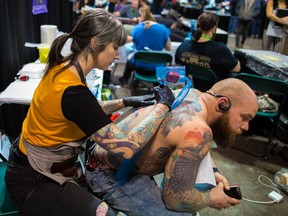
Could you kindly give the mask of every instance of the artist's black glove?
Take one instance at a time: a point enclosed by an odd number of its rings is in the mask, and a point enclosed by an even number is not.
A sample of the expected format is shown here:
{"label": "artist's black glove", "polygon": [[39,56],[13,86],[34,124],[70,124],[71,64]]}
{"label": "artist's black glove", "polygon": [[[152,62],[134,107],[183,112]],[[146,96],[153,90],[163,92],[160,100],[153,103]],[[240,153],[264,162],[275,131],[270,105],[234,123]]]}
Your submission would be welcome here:
{"label": "artist's black glove", "polygon": [[127,97],[123,97],[123,102],[125,107],[131,106],[136,107],[146,106],[155,104],[155,95],[153,94],[149,95],[137,96]]}
{"label": "artist's black glove", "polygon": [[171,107],[175,99],[175,97],[172,91],[169,87],[165,86],[158,86],[154,88],[154,90],[155,98],[158,104],[159,103],[166,104],[169,108],[170,111],[171,109]]}

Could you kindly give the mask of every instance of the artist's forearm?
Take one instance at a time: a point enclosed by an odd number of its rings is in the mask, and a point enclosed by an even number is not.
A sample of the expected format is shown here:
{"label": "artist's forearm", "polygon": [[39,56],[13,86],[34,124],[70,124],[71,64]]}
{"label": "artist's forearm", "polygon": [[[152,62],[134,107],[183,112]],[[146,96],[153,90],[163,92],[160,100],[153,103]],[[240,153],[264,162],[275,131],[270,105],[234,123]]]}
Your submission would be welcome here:
{"label": "artist's forearm", "polygon": [[189,212],[193,213],[206,207],[207,207],[210,201],[210,193],[208,192],[200,192],[194,188],[193,190],[180,193],[175,193],[173,190],[166,188],[163,191],[163,199],[165,204],[168,209],[175,211],[180,211]]}
{"label": "artist's forearm", "polygon": [[118,100],[113,100],[100,102],[100,104],[102,108],[107,115],[112,114],[112,113],[121,109],[124,108],[123,100],[121,99],[116,99]]}

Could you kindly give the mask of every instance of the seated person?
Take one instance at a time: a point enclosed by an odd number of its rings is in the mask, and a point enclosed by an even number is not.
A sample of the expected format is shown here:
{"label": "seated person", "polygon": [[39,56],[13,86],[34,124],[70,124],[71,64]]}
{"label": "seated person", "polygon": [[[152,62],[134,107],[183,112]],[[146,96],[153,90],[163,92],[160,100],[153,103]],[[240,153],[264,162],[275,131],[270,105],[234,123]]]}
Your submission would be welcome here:
{"label": "seated person", "polygon": [[[219,148],[227,148],[233,143],[236,136],[249,129],[249,121],[253,119],[258,109],[258,104],[255,94],[251,88],[239,79],[229,78],[217,82],[208,92],[201,92],[192,88],[182,103],[168,114],[151,140],[143,147],[135,161],[134,168],[122,186],[116,179],[115,174],[121,163],[118,154],[111,154],[98,146],[91,150],[86,173],[86,179],[89,186],[96,196],[104,199],[115,209],[120,210],[128,215],[143,215],[148,216],[163,215],[167,216],[174,215],[188,215],[206,207],[210,207],[218,209],[227,208],[239,204],[239,200],[226,196],[224,188],[229,188],[227,179],[218,172],[212,160],[217,185],[209,191],[200,191],[195,188],[195,183],[200,163],[210,151],[212,140],[215,140]],[[129,132],[130,128],[148,114],[153,106],[137,109],[135,113],[125,113],[119,117],[117,126]],[[150,177],[164,171],[163,188],[162,192]]]}
{"label": "seated person", "polygon": [[175,2],[173,3],[172,3],[170,8],[169,9],[162,12],[161,17],[156,17],[157,22],[164,24],[166,27],[170,28],[171,33],[170,35],[171,41],[180,42],[184,41],[184,40],[188,35],[188,31],[187,33],[186,29],[182,23],[183,18],[179,12],[180,8],[180,4],[179,2]]}
{"label": "seated person", "polygon": [[150,6],[151,11],[153,14],[160,15],[164,8],[165,8],[166,4],[166,0],[153,0],[152,4]]}
{"label": "seated person", "polygon": [[117,0],[114,8],[114,12],[120,11],[125,5],[126,7],[126,4],[127,0]]}
{"label": "seated person", "polygon": [[232,72],[240,72],[240,63],[234,56],[227,46],[224,44],[213,40],[215,36],[218,23],[218,18],[215,14],[208,12],[204,12],[197,20],[197,28],[193,35],[193,39],[183,41],[181,45],[177,49],[175,55],[175,62],[182,65],[191,64],[211,69],[215,72],[219,80],[227,78],[232,76]]}
{"label": "seated person", "polygon": [[114,15],[118,16],[116,17],[128,18],[128,20],[126,19],[119,20],[122,22],[125,29],[128,35],[131,35],[131,33],[134,27],[134,25],[138,23],[138,9],[139,9],[141,5],[146,5],[146,3],[142,0],[132,0],[131,3],[132,4],[127,4],[122,7],[119,11],[114,12]]}
{"label": "seated person", "polygon": [[[144,6],[139,9],[139,20],[141,23],[135,26],[132,32],[132,40],[134,44],[136,51],[145,50],[161,51],[164,49],[171,50],[170,32],[169,29],[162,24],[157,23],[150,11],[149,7]],[[123,85],[127,85],[132,72],[134,68],[134,59],[132,58],[127,62],[123,76],[119,78],[119,82]],[[155,66],[147,65],[146,70],[154,72]]]}
{"label": "seated person", "polygon": [[139,0],[132,0],[131,3],[132,4],[127,4],[123,6],[120,10],[114,12],[114,16],[115,15],[119,17],[122,17],[129,18],[135,22],[133,23],[137,23],[138,22],[137,17],[138,10],[141,5],[146,5],[143,1],[143,3]]}

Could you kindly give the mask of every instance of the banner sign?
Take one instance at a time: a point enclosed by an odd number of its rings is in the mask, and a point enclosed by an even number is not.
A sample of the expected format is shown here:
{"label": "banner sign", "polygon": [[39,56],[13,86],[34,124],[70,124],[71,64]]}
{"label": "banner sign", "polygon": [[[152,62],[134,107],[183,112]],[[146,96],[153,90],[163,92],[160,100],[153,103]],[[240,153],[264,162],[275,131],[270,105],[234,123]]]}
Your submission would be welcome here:
{"label": "banner sign", "polygon": [[48,12],[47,5],[47,1],[49,0],[32,0],[32,13],[35,15],[43,13],[47,13]]}

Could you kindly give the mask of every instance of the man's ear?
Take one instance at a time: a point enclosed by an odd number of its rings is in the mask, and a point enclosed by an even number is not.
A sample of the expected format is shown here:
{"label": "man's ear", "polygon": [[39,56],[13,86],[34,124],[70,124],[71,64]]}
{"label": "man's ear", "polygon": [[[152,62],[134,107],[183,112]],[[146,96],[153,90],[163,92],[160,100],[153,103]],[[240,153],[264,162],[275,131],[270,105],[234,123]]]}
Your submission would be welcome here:
{"label": "man's ear", "polygon": [[223,97],[219,98],[219,99],[216,106],[216,111],[219,112],[225,113],[225,112],[229,111],[231,107],[231,103],[229,99],[226,97]]}

